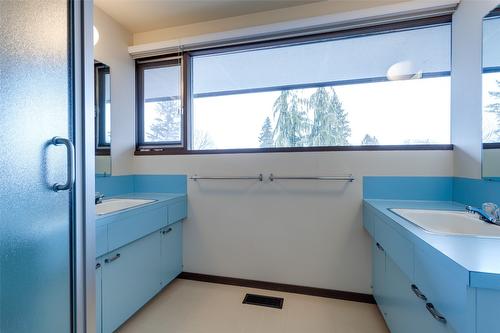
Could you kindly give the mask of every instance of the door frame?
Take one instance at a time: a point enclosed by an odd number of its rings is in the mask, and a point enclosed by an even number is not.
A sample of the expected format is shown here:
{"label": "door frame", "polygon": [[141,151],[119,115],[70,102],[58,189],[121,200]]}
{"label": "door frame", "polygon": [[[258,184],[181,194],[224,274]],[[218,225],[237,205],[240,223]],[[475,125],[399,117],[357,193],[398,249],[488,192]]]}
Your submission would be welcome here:
{"label": "door frame", "polygon": [[77,333],[92,333],[96,331],[96,325],[95,264],[95,204],[94,200],[95,186],[94,109],[94,87],[93,32],[93,1],[85,0],[69,0],[70,29],[71,55],[73,62],[72,72],[74,76],[72,90],[74,114],[73,118],[75,151],[76,155],[76,183],[74,193],[74,223],[73,227],[74,251],[72,255],[74,288],[73,293],[74,300],[73,323],[73,331]]}

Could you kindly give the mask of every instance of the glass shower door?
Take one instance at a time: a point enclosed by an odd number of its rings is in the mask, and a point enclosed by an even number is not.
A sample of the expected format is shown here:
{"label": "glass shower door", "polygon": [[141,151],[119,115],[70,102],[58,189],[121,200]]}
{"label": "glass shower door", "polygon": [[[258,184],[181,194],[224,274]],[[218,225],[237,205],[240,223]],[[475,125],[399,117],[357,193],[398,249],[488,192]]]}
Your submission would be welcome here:
{"label": "glass shower door", "polygon": [[73,233],[74,209],[73,204],[74,158],[71,139],[73,126],[71,88],[72,74],[70,56],[69,1],[56,0],[40,1],[36,0],[20,1],[0,0],[0,217],[0,333],[63,333],[72,331],[73,315]]}

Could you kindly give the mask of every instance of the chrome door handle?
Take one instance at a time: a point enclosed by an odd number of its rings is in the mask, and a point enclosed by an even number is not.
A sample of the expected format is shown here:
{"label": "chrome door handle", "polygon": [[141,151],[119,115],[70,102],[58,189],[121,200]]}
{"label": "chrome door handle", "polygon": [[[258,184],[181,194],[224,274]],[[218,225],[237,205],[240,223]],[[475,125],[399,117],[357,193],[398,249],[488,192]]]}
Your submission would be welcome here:
{"label": "chrome door handle", "polygon": [[385,251],[383,247],[377,242],[376,245],[377,248],[381,251]]}
{"label": "chrome door handle", "polygon": [[172,228],[168,228],[167,230],[163,230],[162,233],[162,234],[166,234],[172,231]]}
{"label": "chrome door handle", "polygon": [[446,324],[447,321],[445,317],[444,317],[437,311],[432,303],[426,303],[426,307],[427,309],[436,320],[444,324]]}
{"label": "chrome door handle", "polygon": [[423,294],[415,284],[412,284],[411,287],[412,290],[417,297],[424,301],[427,301],[427,297]]}
{"label": "chrome door handle", "polygon": [[120,253],[117,253],[116,255],[111,258],[105,259],[105,263],[110,263],[120,258],[121,254],[120,256]]}
{"label": "chrome door handle", "polygon": [[65,184],[59,184],[57,183],[53,184],[52,189],[56,192],[64,190],[71,190],[75,181],[75,155],[73,143],[68,139],[59,137],[53,137],[50,143],[56,146],[63,145],[67,148],[67,178]]}

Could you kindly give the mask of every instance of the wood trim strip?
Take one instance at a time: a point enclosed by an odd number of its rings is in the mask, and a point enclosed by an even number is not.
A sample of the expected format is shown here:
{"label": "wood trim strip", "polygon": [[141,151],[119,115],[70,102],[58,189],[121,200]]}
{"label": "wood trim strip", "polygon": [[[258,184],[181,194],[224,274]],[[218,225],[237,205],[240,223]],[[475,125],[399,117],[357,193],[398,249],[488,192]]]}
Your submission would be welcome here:
{"label": "wood trim strip", "polygon": [[344,300],[365,303],[376,304],[373,295],[354,292],[326,289],[311,287],[286,284],[254,280],[245,279],[204,274],[188,272],[183,272],[177,277],[182,279],[221,284],[269,290],[292,293],[321,297]]}
{"label": "wood trim strip", "polygon": [[453,150],[454,146],[451,144],[419,144],[415,145],[368,145],[346,146],[329,146],[307,147],[260,148],[236,149],[192,150],[190,150],[175,148],[152,148],[149,150],[145,147],[138,149],[133,153],[137,156],[144,155],[191,155],[214,154],[231,154],[254,153],[272,153],[295,152],[322,152],[345,151],[414,151],[437,150]]}
{"label": "wood trim strip", "polygon": [[496,142],[498,143],[483,143],[483,149],[500,149],[500,143]]}

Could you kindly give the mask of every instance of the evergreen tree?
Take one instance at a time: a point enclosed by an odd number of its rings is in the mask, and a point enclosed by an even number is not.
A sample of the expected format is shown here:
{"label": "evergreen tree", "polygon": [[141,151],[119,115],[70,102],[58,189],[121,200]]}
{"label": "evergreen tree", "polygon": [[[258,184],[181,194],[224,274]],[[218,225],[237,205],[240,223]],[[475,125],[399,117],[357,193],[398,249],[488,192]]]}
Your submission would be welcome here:
{"label": "evergreen tree", "polygon": [[378,139],[374,136],[370,136],[369,134],[366,134],[361,143],[363,145],[378,145],[379,143]]}
{"label": "evergreen tree", "polygon": [[307,114],[304,109],[306,104],[299,96],[297,90],[286,90],[281,91],[280,95],[275,102],[273,108],[273,115],[277,120],[273,135],[276,147],[299,147],[304,145],[308,123]]}
{"label": "evergreen tree", "polygon": [[309,140],[309,146],[327,146],[348,145],[348,141],[351,131],[347,117],[347,113],[343,110],[342,105],[333,87],[321,87],[316,90],[309,99],[309,105],[314,113],[314,118]]}
{"label": "evergreen tree", "polygon": [[260,148],[265,148],[274,147],[273,132],[271,121],[269,117],[266,117],[266,118],[262,127],[261,132],[259,136]]}
{"label": "evergreen tree", "polygon": [[180,100],[166,100],[168,101],[163,101],[157,104],[156,109],[159,115],[155,120],[155,122],[150,126],[150,130],[147,136],[152,141],[181,141],[181,119]]}
{"label": "evergreen tree", "polygon": [[[498,91],[491,91],[490,90],[489,95],[496,101],[486,106],[486,111],[496,113],[497,117],[498,126],[500,127],[500,90]],[[500,88],[500,80],[496,80],[498,88]]]}
{"label": "evergreen tree", "polygon": [[[494,100],[493,103],[489,104],[485,107],[485,111],[495,113],[497,118],[497,128],[483,138],[483,141],[488,142],[496,142],[500,141],[500,90],[498,91],[490,91],[489,94],[492,98]],[[498,79],[497,81],[497,85],[500,89],[500,82]]]}

